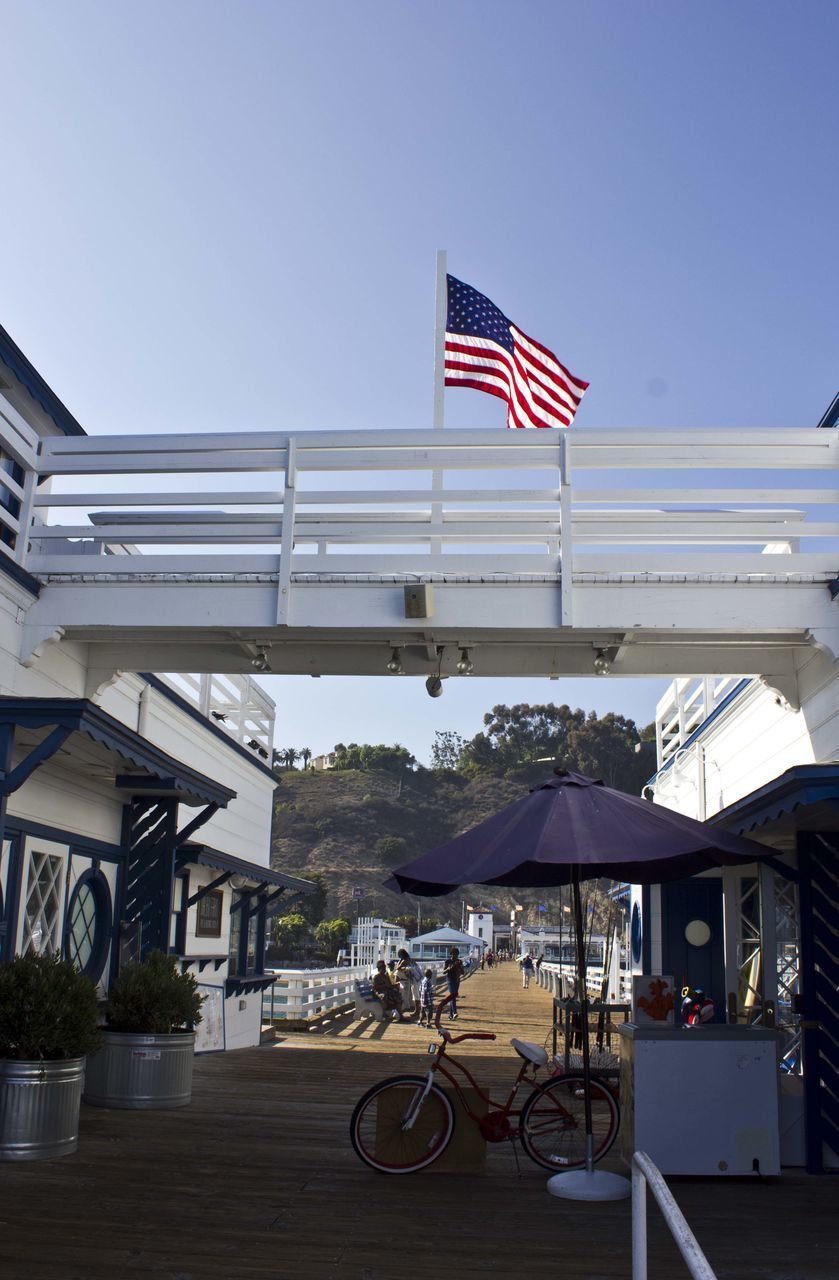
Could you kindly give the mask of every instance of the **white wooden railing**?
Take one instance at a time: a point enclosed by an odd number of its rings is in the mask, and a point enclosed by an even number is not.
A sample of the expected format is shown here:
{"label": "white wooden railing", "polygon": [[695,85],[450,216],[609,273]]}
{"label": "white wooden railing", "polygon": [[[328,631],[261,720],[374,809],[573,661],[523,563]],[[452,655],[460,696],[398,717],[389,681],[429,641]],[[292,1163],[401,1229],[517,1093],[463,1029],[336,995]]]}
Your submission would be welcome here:
{"label": "white wooden railing", "polygon": [[[839,560],[839,526],[825,509],[839,502],[834,476],[839,459],[836,430],[574,430],[563,432],[507,432],[491,430],[327,432],[33,439],[33,433],[0,415],[0,449],[23,470],[5,478],[9,500],[0,503],[0,518],[18,562],[32,574],[58,579],[77,574],[272,574],[278,577],[278,621],[283,621],[294,577],[337,575],[437,574],[558,576],[561,561],[564,617],[572,574],[584,583],[587,574],[649,579],[659,575],[748,575],[782,581],[806,575],[834,576]],[[780,473],[777,485],[766,487],[766,471]],[[432,488],[432,474],[440,473],[442,487]],[[53,478],[36,489],[34,479]]]}
{"label": "white wooden railing", "polygon": [[213,674],[171,673],[160,677],[205,716],[242,745],[249,745],[270,763],[274,737],[275,704],[254,678],[239,674]]}
{"label": "white wooden railing", "polygon": [[[562,998],[563,993],[562,984],[564,980],[576,987],[577,969],[574,963],[543,962],[538,971],[538,981],[540,986],[547,990],[556,998]],[[602,985],[606,972],[601,965],[588,965],[586,972],[587,991],[590,998],[600,1000]],[[631,1000],[632,981],[630,972],[621,968],[620,975],[620,989],[616,999],[623,1001]]]}
{"label": "white wooden railing", "polygon": [[693,1280],[716,1280],[716,1276],[693,1234],[658,1168],[646,1153],[636,1150],[632,1158],[632,1280],[647,1280],[647,1240],[646,1187],[650,1188],[663,1215],[666,1224]]}
{"label": "white wooden railing", "polygon": [[367,966],[346,967],[313,970],[283,969],[265,971],[276,975],[274,983],[263,992],[262,1011],[262,1023],[286,1020],[307,1020],[352,1002],[355,997],[355,981],[366,979],[369,971]]}
{"label": "white wooden railing", "polygon": [[659,768],[674,756],[700,725],[713,713],[740,682],[742,677],[729,675],[720,677],[679,678],[672,682],[657,706],[656,713],[657,761]]}

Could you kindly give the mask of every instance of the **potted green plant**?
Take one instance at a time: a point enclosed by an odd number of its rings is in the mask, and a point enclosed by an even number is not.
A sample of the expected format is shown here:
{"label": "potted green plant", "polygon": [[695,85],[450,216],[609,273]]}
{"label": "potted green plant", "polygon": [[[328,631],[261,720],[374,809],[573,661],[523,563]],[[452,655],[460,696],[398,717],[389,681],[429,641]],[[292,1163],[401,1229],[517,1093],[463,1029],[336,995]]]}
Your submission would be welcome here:
{"label": "potted green plant", "polygon": [[112,986],[107,1005],[102,1050],[89,1060],[83,1101],[94,1105],[130,1109],[174,1108],[187,1105],[191,1098],[195,1026],[201,1019],[201,997],[194,976],[179,971],[176,958],[154,950],[141,962],[125,964]]}
{"label": "potted green plant", "polygon": [[0,965],[0,1160],[28,1160],[67,1155],[77,1150],[80,1104],[85,1072],[85,1058],[100,1046],[99,1015],[95,985],[68,962],[51,955],[28,955]]}

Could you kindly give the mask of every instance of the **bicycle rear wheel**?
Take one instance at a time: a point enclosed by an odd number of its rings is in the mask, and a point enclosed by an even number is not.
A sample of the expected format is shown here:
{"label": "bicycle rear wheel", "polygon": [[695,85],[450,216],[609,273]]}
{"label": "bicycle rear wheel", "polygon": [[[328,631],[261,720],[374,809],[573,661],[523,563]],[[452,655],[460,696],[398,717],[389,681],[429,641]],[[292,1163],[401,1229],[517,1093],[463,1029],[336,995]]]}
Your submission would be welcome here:
{"label": "bicycle rear wheel", "polygon": [[350,1134],[354,1150],[368,1166],[380,1172],[395,1174],[411,1173],[428,1166],[442,1154],[451,1139],[454,1127],[454,1111],[449,1097],[434,1083],[423,1099],[427,1081],[425,1077],[405,1075],[388,1079],[377,1084],[364,1095],[355,1107],[351,1121]]}
{"label": "bicycle rear wheel", "polygon": [[[553,1078],[529,1098],[522,1111],[520,1130],[521,1143],[528,1156],[542,1167],[554,1172],[585,1166],[586,1151],[584,1081],[582,1074],[568,1074]],[[617,1136],[620,1120],[619,1107],[610,1090],[599,1080],[591,1079],[591,1095],[594,1160],[598,1161],[607,1153]]]}

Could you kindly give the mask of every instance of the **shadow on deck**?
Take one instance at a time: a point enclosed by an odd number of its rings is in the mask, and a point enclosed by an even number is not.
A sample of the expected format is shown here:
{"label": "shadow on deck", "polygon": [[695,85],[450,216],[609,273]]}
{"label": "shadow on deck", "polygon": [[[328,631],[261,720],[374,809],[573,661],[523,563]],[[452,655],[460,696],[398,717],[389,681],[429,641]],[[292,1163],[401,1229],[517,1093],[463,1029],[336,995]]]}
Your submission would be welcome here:
{"label": "shadow on deck", "polygon": [[[120,1280],[125,1276],[173,1280],[424,1280],[435,1273],[470,1280],[496,1275],[541,1280],[617,1280],[630,1277],[630,1202],[589,1205],[556,1200],[545,1193],[546,1174],[521,1155],[521,1176],[508,1146],[490,1147],[485,1172],[476,1176],[432,1171],[404,1178],[379,1176],[361,1165],[348,1142],[348,1120],[355,1101],[373,1081],[398,1071],[423,1067],[429,1033],[413,1026],[338,1021],[322,1031],[282,1034],[274,1045],[199,1058],[196,1065],[193,1103],[183,1111],[136,1113],[83,1108],[79,1154],[58,1161],[0,1166],[0,1272],[5,1280]],[[791,1172],[776,1181],[673,1179],[671,1187],[720,1280],[834,1280],[839,1271],[839,1181]],[[550,1032],[550,998],[537,986],[524,993],[512,964],[465,983],[458,1029],[496,1029],[498,1042],[463,1046],[479,1079],[508,1080],[515,1072],[511,1034],[544,1043]],[[672,1280],[688,1275],[650,1204],[650,1276]],[[622,1170],[616,1157],[606,1167]]]}

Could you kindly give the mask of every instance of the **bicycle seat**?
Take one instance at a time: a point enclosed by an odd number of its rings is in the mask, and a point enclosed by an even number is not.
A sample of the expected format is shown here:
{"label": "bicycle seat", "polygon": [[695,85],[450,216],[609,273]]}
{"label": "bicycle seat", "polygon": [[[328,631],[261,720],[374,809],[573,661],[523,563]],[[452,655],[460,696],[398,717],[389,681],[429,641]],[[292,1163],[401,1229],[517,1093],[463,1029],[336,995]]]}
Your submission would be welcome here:
{"label": "bicycle seat", "polygon": [[512,1038],[510,1042],[516,1051],[521,1057],[537,1066],[543,1066],[547,1065],[548,1057],[546,1050],[542,1047],[535,1043]]}

